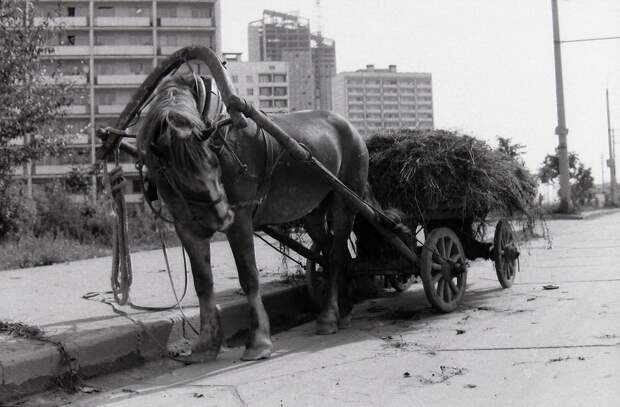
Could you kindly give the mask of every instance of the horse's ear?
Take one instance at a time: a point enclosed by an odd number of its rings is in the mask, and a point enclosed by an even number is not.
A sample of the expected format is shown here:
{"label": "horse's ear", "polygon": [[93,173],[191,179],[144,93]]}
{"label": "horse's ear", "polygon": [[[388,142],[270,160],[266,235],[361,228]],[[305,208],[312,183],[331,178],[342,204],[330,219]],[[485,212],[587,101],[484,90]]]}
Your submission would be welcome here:
{"label": "horse's ear", "polygon": [[194,73],[194,78],[196,90],[197,98],[197,103],[198,111],[201,117],[203,116],[205,107],[207,91],[204,83],[202,78]]}

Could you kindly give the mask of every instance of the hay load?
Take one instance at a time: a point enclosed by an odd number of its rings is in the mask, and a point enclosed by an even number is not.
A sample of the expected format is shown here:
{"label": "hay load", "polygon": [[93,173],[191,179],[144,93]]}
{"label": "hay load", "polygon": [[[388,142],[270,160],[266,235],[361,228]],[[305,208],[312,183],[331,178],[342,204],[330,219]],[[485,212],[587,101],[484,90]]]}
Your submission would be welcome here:
{"label": "hay load", "polygon": [[383,208],[396,207],[409,217],[422,221],[438,210],[457,213],[460,219],[469,219],[483,222],[489,213],[505,216],[524,215],[529,218],[533,216],[531,209],[537,190],[536,180],[520,162],[491,147],[484,141],[455,132],[440,130],[398,130],[376,135],[366,141],[370,156],[369,181],[373,194]]}

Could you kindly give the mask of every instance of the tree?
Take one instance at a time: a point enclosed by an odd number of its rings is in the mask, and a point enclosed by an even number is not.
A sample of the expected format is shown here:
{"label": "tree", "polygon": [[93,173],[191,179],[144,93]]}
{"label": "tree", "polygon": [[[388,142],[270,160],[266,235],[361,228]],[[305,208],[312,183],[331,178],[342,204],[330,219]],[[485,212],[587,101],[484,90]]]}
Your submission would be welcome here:
{"label": "tree", "polygon": [[505,154],[511,158],[517,160],[523,164],[522,156],[524,152],[520,150],[524,150],[526,146],[521,144],[513,144],[511,138],[506,138],[498,136],[497,138],[498,142],[497,150]]}
{"label": "tree", "polygon": [[[10,230],[10,222],[15,210],[15,190],[13,168],[24,164],[31,160],[37,160],[45,155],[58,153],[64,144],[65,126],[63,108],[69,105],[74,94],[71,86],[62,83],[62,75],[58,72],[47,72],[41,57],[51,51],[48,45],[53,37],[60,34],[62,28],[53,26],[50,17],[45,17],[35,23],[33,3],[29,1],[17,0],[1,0],[0,5],[0,239]],[[49,77],[57,78],[54,82],[50,83]]]}
{"label": "tree", "polygon": [[[572,152],[568,156],[569,162],[569,178],[571,182],[571,199],[574,205],[583,205],[589,201],[591,189],[593,188],[594,184],[591,167],[586,168],[576,153]],[[559,176],[559,159],[557,155],[552,155],[548,154],[545,158],[539,170],[539,177],[542,183],[554,183]]]}

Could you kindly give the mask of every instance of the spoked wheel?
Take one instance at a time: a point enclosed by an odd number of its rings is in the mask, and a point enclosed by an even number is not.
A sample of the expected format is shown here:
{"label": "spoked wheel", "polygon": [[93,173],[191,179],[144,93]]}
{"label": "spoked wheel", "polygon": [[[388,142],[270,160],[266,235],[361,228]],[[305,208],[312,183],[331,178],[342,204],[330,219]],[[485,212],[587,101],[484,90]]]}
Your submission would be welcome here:
{"label": "spoked wheel", "polygon": [[421,256],[420,273],[427,299],[433,307],[443,312],[451,312],[458,306],[466,289],[467,270],[465,253],[458,237],[450,228],[441,227],[431,231],[426,240]]}
{"label": "spoked wheel", "polygon": [[494,257],[496,273],[501,286],[504,288],[510,288],[513,284],[516,274],[516,261],[520,254],[517,247],[515,234],[510,224],[507,220],[503,219],[498,222],[495,230],[494,239]]}

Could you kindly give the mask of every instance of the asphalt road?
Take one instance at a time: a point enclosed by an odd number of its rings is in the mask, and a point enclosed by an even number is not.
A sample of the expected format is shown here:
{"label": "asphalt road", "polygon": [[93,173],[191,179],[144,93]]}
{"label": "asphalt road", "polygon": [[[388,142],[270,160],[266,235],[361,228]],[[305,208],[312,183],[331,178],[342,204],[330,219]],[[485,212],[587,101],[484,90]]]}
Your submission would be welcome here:
{"label": "asphalt road", "polygon": [[[500,289],[491,262],[475,262],[470,269],[468,290],[461,307],[450,314],[440,314],[429,308],[419,284],[399,296],[366,301],[356,306],[352,328],[330,336],[315,336],[313,322],[274,336],[275,353],[270,360],[251,363],[240,362],[241,348],[227,349],[215,363],[183,367],[171,361],[161,361],[139,368],[90,381],[85,393],[70,396],[56,391],[29,398],[25,403],[32,405],[138,406],[454,406],[620,406],[620,295],[620,213],[588,220],[549,221],[553,237],[553,249],[549,250],[543,240],[535,240],[522,250],[521,269],[514,286],[508,290]],[[558,284],[557,290],[543,290],[547,283]]]}

